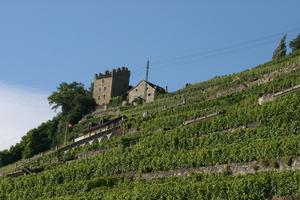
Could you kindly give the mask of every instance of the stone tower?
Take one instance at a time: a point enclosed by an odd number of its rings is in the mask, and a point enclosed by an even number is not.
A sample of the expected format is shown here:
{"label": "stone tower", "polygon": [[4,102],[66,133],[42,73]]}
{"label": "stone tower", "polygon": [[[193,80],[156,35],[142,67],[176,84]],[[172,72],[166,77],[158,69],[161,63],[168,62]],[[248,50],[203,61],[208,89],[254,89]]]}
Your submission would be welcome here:
{"label": "stone tower", "polygon": [[120,68],[114,69],[110,72],[111,71],[106,71],[103,75],[102,73],[98,74],[95,74],[94,86],[93,91],[93,96],[95,100],[98,105],[104,105],[109,103],[112,97],[120,96],[126,94],[127,90],[128,92],[129,84],[130,72],[127,67],[124,67]]}

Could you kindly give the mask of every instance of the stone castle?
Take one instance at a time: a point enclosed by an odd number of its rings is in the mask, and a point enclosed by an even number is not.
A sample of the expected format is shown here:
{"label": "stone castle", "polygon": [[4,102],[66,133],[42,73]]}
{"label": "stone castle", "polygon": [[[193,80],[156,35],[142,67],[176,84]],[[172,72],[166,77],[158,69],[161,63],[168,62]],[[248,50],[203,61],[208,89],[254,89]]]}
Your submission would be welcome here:
{"label": "stone castle", "polygon": [[102,73],[98,74],[95,74],[95,77],[93,89],[93,96],[95,100],[98,105],[105,105],[109,103],[111,99],[111,98],[119,96],[125,95],[129,89],[129,85],[130,73],[129,69],[127,67],[123,67],[121,68],[114,69],[110,72],[111,71],[106,71],[103,75]]}
{"label": "stone castle", "polygon": [[131,71],[126,67],[122,67],[120,68],[116,68],[111,71],[107,71],[103,74],[95,74],[94,86],[93,87],[93,97],[99,106],[107,105],[113,97],[128,95],[128,102],[131,103],[137,98],[141,98],[145,100],[145,102],[151,102],[155,100],[156,96],[166,92],[166,90],[154,84],[144,80],[140,81],[136,87],[130,88],[129,83]]}

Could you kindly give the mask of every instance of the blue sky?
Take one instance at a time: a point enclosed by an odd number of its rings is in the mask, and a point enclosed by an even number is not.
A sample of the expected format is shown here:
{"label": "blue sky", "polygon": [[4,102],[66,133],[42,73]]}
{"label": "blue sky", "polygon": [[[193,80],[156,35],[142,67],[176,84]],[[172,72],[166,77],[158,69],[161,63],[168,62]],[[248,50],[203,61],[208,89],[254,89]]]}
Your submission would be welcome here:
{"label": "blue sky", "polygon": [[[128,65],[132,71],[143,67],[149,58],[151,63],[150,80],[163,86],[168,85],[171,90],[179,89],[187,82],[195,82],[205,80],[218,74],[230,73],[244,69],[263,62],[269,59],[281,36],[280,34],[272,40],[259,46],[207,58],[197,57],[190,58],[179,64],[171,63],[155,66],[155,62],[172,59],[191,54],[200,54],[204,51],[224,47],[292,29],[299,27],[299,31],[288,34],[288,39],[293,38],[300,30],[300,14],[298,10],[300,2],[296,0],[272,0],[263,1],[259,0],[243,1],[238,0],[218,1],[214,0],[200,1],[159,0],[149,1],[133,0],[123,1],[79,1],[73,0],[29,1],[0,1],[0,22],[1,26],[0,37],[0,79],[8,82],[38,89],[50,93],[62,81],[78,81],[89,85],[93,78],[94,73],[101,72],[116,66]],[[140,70],[138,74],[133,73],[132,85],[145,75]]]}
{"label": "blue sky", "polygon": [[[5,88],[18,86],[18,92],[30,91],[28,96],[32,96],[32,90],[41,97],[46,97],[63,81],[69,82],[73,81],[82,82],[88,87],[93,79],[93,73],[98,73],[117,66],[128,66],[132,72],[131,85],[135,84],[144,77],[143,69],[148,58],[150,62],[150,81],[163,86],[168,86],[171,91],[181,88],[188,82],[192,83],[202,81],[218,75],[237,72],[269,60],[281,37],[286,31],[289,40],[300,33],[300,0],[253,0],[249,1],[233,0],[222,1],[212,0],[163,0],[134,0],[120,1],[114,0],[107,1],[59,0],[46,1],[37,0],[17,1],[0,1],[0,81],[5,82]],[[0,141],[4,132],[0,126]],[[7,120],[6,124],[13,123]],[[36,117],[42,121],[45,119]],[[47,111],[48,107],[42,109]]]}

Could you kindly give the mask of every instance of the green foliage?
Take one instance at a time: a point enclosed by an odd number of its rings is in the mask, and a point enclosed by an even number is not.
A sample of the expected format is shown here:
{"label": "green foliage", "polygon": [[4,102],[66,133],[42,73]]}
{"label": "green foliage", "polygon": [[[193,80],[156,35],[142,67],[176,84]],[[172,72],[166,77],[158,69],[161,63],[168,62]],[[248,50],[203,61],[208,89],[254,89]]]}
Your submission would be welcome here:
{"label": "green foliage", "polygon": [[287,49],[286,48],[286,35],[284,35],[280,41],[279,45],[278,46],[273,53],[272,59],[275,60],[286,56]]}
{"label": "green foliage", "polygon": [[42,124],[38,127],[29,131],[24,137],[23,135],[21,142],[13,146],[8,150],[7,150],[0,152],[0,166],[4,166],[14,162],[21,159],[22,157],[25,158],[29,158],[39,153],[47,150],[56,144],[56,138],[55,140],[56,135],[53,134],[57,132],[58,119],[60,119],[57,117],[50,120],[47,122]]}
{"label": "green foliage", "polygon": [[300,34],[298,34],[298,36],[294,39],[291,41],[290,41],[289,45],[293,52],[298,51],[296,50],[300,50]]}
{"label": "green foliage", "polygon": [[20,144],[16,144],[16,145],[11,147],[10,150],[5,150],[0,152],[0,166],[4,166],[14,162],[22,158],[22,147],[21,149]]}
{"label": "green foliage", "polygon": [[[193,175],[188,177],[169,177],[147,180],[131,179],[130,174],[159,172],[165,170],[175,170],[208,166],[256,161],[269,167],[278,168],[277,159],[285,160],[286,165],[292,166],[294,157],[300,157],[300,99],[299,92],[292,93],[260,106],[257,101],[261,95],[284,90],[300,83],[300,54],[296,52],[283,58],[272,61],[241,73],[220,77],[201,83],[191,85],[174,93],[167,94],[161,97],[154,102],[130,107],[118,113],[128,117],[125,125],[135,131],[116,137],[74,149],[65,154],[58,154],[54,151],[27,164],[33,169],[45,169],[41,172],[17,178],[0,178],[0,199],[7,199],[158,199],[271,199],[275,196],[291,196],[300,194],[300,171],[289,171],[263,173],[235,176],[229,170],[222,174]],[[58,135],[45,131],[66,119],[69,115],[65,112],[56,122],[31,133],[28,144],[35,143],[35,134],[48,135],[51,141]],[[206,116],[217,111],[224,111],[223,115],[183,126],[182,122],[198,117]],[[72,133],[79,132],[89,122],[97,122],[101,116],[91,114],[75,127]],[[95,156],[66,163],[56,162],[57,158],[72,159],[82,154],[97,153]],[[257,84],[259,80],[264,80],[271,75],[270,81]],[[242,84],[249,85],[242,90],[237,89]],[[7,154],[5,158],[9,158],[9,152],[5,151],[0,154]],[[40,149],[40,145],[32,145],[29,150],[35,146]],[[20,152],[17,147],[14,152]],[[142,116],[147,111],[147,116]]]}
{"label": "green foliage", "polygon": [[29,158],[39,153],[47,150],[50,149],[51,145],[52,145],[52,141],[51,139],[52,133],[56,132],[57,124],[58,123],[54,121],[56,120],[51,120],[46,123],[44,123],[37,128],[35,129],[30,130],[22,139],[22,143],[24,148],[23,153],[23,157],[25,158]]}
{"label": "green foliage", "polygon": [[252,175],[236,176],[225,174],[194,175],[184,178],[175,178],[155,179],[147,181],[141,180],[133,181],[127,178],[117,178],[101,177],[96,179],[76,181],[69,180],[64,183],[49,182],[50,175],[46,175],[38,181],[34,177],[27,177],[17,181],[7,180],[0,180],[0,196],[2,200],[35,199],[70,199],[75,200],[87,199],[91,200],[98,199],[181,199],[245,199],[271,199],[275,196],[284,196],[299,195],[300,191],[299,184],[300,172],[283,172],[279,173],[273,172],[268,173],[260,173]]}
{"label": "green foliage", "polygon": [[12,147],[8,150],[0,152],[0,166],[4,166],[14,162],[22,158],[29,158],[35,155],[48,150],[52,147],[54,147],[62,143],[63,139],[63,134],[67,122],[69,123],[76,124],[83,116],[92,111],[95,107],[95,102],[90,92],[84,88],[83,84],[74,82],[70,84],[65,83],[61,83],[57,90],[58,91],[53,92],[49,98],[49,102],[53,105],[53,109],[61,108],[62,112],[57,116],[47,122],[42,124],[38,127],[29,131],[24,137],[23,135],[21,142]]}
{"label": "green foliage", "polygon": [[113,97],[110,101],[108,106],[110,107],[114,107],[121,106],[123,101],[127,100],[126,99],[126,95],[121,96]]}
{"label": "green foliage", "polygon": [[138,97],[134,99],[132,103],[138,105],[140,105],[144,103],[145,101],[142,97]]}
{"label": "green foliage", "polygon": [[49,102],[52,106],[52,108],[56,110],[56,109],[61,108],[62,112],[62,115],[67,116],[67,117],[69,121],[70,122],[74,124],[78,122],[82,117],[90,112],[94,109],[96,105],[95,101],[92,96],[92,95],[89,91],[85,89],[83,84],[75,82],[69,84],[64,82],[59,85],[59,86],[56,91],[52,93],[49,97]]}

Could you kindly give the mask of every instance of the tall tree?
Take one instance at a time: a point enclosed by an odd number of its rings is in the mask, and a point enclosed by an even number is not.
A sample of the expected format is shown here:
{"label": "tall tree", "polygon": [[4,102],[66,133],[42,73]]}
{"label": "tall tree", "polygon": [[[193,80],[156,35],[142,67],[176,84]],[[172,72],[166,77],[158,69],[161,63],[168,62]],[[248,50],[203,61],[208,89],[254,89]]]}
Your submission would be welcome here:
{"label": "tall tree", "polygon": [[294,39],[291,41],[290,41],[289,45],[293,52],[300,49],[300,34],[298,34],[298,36]]}
{"label": "tall tree", "polygon": [[287,49],[286,48],[286,35],[284,35],[281,39],[279,44],[278,46],[273,53],[273,55],[272,59],[275,60],[283,57],[286,56]]}
{"label": "tall tree", "polygon": [[59,86],[56,91],[52,93],[50,97],[48,98],[49,102],[52,106],[52,109],[56,109],[61,108],[63,116],[67,116],[68,120],[72,123],[76,123],[86,114],[90,112],[94,109],[96,105],[95,100],[94,100],[90,91],[85,89],[83,84],[75,82],[70,83],[70,84],[64,82],[59,85]]}
{"label": "tall tree", "polygon": [[53,134],[57,133],[57,122],[56,118],[53,119],[48,121],[44,123],[43,123],[38,127],[29,131],[26,135],[22,137],[22,139],[21,143],[23,147],[23,157],[28,158],[39,153],[47,150],[51,148],[52,145],[56,145],[54,143],[55,141],[53,137]]}

